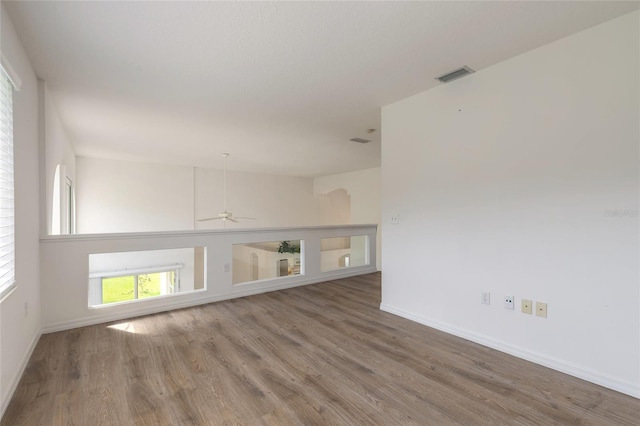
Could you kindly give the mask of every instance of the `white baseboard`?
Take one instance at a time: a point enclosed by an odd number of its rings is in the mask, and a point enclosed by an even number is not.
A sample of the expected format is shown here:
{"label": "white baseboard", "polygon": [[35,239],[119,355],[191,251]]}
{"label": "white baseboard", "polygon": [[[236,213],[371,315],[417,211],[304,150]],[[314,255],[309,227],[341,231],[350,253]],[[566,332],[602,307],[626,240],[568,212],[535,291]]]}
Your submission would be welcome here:
{"label": "white baseboard", "polygon": [[[135,311],[123,312],[109,312],[107,307],[99,309],[104,313],[99,314],[95,313],[86,317],[52,323],[44,325],[42,333],[46,334],[86,326],[125,319],[178,309],[186,308],[210,303],[274,291],[339,279],[376,272],[375,266],[367,266],[363,267],[355,267],[351,269],[342,269],[324,273],[320,276],[307,277],[303,275],[288,277],[278,280],[274,280],[270,283],[266,282],[264,286],[243,289],[242,284],[235,287],[232,293],[213,295],[207,295],[201,292],[196,299],[192,297],[186,300],[173,297],[163,299],[163,303],[145,307],[142,303],[136,307]],[[190,297],[186,293],[184,297]]]}
{"label": "white baseboard", "polygon": [[37,344],[42,334],[41,331],[35,334],[22,358],[18,367],[14,372],[10,380],[9,385],[10,389],[5,398],[2,402],[0,413],[0,418],[1,420],[12,398],[23,375],[29,360],[30,359]]}
{"label": "white baseboard", "polygon": [[381,303],[380,308],[381,310],[442,331],[474,342],[523,359],[602,386],[640,399],[640,383],[635,383],[615,377],[610,376],[576,364],[540,353],[528,350],[497,340],[485,335],[463,329],[413,314],[386,304]]}

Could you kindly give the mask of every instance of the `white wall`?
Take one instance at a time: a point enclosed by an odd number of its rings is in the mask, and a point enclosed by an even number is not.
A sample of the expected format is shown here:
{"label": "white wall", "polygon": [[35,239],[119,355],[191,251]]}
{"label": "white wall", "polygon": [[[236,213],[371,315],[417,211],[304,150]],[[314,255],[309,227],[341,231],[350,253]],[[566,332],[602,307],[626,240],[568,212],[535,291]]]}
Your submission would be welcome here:
{"label": "white wall", "polygon": [[[347,204],[340,204],[345,200],[314,196],[313,187],[313,179],[309,178],[271,175],[228,171],[227,176],[228,196],[228,210],[237,216],[255,217],[257,220],[244,220],[238,224],[216,220],[207,222],[196,222],[196,229],[244,228],[254,228],[345,224],[342,211],[349,208]],[[223,183],[223,171],[198,168],[196,172],[196,218],[203,218],[216,216],[224,210]]]}
{"label": "white wall", "polygon": [[193,229],[193,168],[181,166],[98,159],[77,157],[77,233],[102,233],[183,230]]}
{"label": "white wall", "polygon": [[341,188],[347,190],[351,200],[351,219],[349,223],[356,224],[378,224],[377,246],[377,255],[376,264],[379,271],[382,265],[381,258],[382,253],[381,236],[381,168],[374,168],[359,171],[314,178],[314,193],[318,195],[321,194],[327,194],[337,189]]}
{"label": "white wall", "polygon": [[[524,54],[461,79],[383,108],[382,180],[383,214],[383,309],[639,397],[640,384],[639,206],[639,14],[635,12]],[[519,307],[522,297],[548,303],[548,319],[503,308],[502,297],[513,294]],[[492,305],[480,305],[480,291],[491,291]],[[607,210],[631,209],[626,217],[608,217]],[[400,223],[392,226],[390,217],[399,213]]]}
{"label": "white wall", "polygon": [[54,202],[54,179],[58,165],[63,166],[59,187],[64,189],[65,183],[65,177],[69,177],[76,186],[76,158],[73,146],[61,121],[52,97],[45,82],[40,79],[38,86],[40,109],[39,119],[42,132],[40,136],[44,138],[43,144],[45,152],[45,163],[46,221],[46,230],[48,234],[60,234],[60,204],[67,206],[65,191],[60,191],[57,195],[61,198]]}
{"label": "white wall", "polygon": [[338,196],[313,196],[313,179],[228,171],[228,209],[236,216],[256,217],[256,220],[243,220],[239,223],[216,221],[198,222],[197,219],[216,216],[224,210],[223,183],[223,174],[221,170],[77,157],[77,233],[151,232],[200,229],[249,228],[346,224],[349,210],[349,198]]}
{"label": "white wall", "polygon": [[[15,208],[16,289],[0,302],[0,387],[1,415],[4,411],[40,334],[40,289],[39,260],[39,193],[38,96],[37,79],[2,3],[0,12],[1,18],[0,31],[1,51],[22,81],[21,90],[15,93],[13,101],[14,113]],[[28,304],[28,316],[25,316],[25,304]]]}

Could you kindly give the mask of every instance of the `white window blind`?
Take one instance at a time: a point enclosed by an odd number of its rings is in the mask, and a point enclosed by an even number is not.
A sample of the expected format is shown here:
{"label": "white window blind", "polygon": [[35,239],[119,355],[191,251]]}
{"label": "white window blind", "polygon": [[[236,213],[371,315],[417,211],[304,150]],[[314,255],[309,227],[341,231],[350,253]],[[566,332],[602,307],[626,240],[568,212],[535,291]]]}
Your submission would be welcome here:
{"label": "white window blind", "polygon": [[7,294],[15,284],[14,263],[14,187],[13,134],[13,86],[4,69],[0,68],[0,298]]}

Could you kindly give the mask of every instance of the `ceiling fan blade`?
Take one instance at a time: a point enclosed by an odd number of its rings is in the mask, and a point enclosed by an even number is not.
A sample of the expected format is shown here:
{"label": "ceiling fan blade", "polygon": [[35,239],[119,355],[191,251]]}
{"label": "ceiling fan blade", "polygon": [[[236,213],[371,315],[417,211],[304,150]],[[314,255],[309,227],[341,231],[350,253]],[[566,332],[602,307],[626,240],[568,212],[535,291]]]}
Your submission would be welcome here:
{"label": "ceiling fan blade", "polygon": [[238,219],[242,219],[257,220],[256,218],[250,217],[242,217],[238,216],[233,218]]}
{"label": "ceiling fan blade", "polygon": [[235,218],[228,217],[228,218],[225,219],[233,222],[236,223],[238,223],[237,219],[236,221]]}
{"label": "ceiling fan blade", "polygon": [[209,218],[205,218],[196,220],[199,222],[202,222],[214,220],[218,220],[221,218],[219,217],[211,217]]}

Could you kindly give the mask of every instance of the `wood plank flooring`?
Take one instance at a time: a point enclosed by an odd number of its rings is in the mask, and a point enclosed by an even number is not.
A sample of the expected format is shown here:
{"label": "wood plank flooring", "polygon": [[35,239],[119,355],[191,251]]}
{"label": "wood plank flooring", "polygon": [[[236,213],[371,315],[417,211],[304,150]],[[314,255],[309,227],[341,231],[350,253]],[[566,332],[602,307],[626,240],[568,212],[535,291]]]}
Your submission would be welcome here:
{"label": "wood plank flooring", "polygon": [[380,274],[372,274],[115,322],[44,335],[39,342],[1,424],[6,425],[341,425],[484,425],[571,425],[575,424],[640,425],[640,400],[606,389],[380,311]]}

